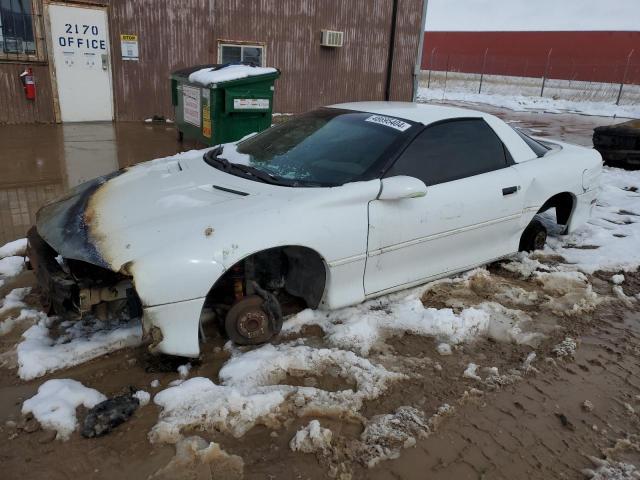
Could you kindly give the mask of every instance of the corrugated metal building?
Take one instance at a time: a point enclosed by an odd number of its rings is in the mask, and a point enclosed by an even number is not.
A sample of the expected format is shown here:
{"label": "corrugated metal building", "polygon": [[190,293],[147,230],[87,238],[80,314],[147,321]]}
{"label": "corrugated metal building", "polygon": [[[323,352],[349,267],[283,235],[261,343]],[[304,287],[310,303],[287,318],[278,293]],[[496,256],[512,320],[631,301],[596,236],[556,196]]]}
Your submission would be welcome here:
{"label": "corrugated metal building", "polygon": [[[190,65],[243,60],[281,69],[282,75],[276,86],[275,112],[301,112],[320,105],[346,101],[379,99],[411,100],[414,71],[421,36],[423,0],[84,0],[61,2],[42,0],[0,0],[0,123],[108,120],[140,120],[156,115],[172,118],[169,72]],[[36,100],[25,99],[20,74],[28,67],[32,68],[37,90]],[[343,47],[321,47],[321,30],[343,31]]]}

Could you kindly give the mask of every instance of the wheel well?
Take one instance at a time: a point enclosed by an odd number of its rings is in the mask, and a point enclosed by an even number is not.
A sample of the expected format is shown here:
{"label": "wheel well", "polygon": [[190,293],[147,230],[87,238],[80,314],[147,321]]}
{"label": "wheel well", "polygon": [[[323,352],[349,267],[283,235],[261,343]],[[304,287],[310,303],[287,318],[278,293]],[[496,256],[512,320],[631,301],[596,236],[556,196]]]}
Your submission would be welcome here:
{"label": "wheel well", "polygon": [[542,213],[552,208],[556,208],[556,220],[559,225],[567,225],[572,214],[575,203],[575,196],[568,192],[563,192],[555,195],[548,199],[542,206],[537,213]]}
{"label": "wheel well", "polygon": [[260,251],[246,257],[236,263],[223,274],[212,287],[207,295],[204,308],[214,308],[221,305],[229,306],[237,300],[239,296],[250,294],[254,291],[253,282],[257,283],[258,287],[271,292],[282,302],[292,300],[305,303],[299,307],[317,308],[324,293],[327,274],[324,260],[317,252],[309,248],[300,246],[283,246]]}

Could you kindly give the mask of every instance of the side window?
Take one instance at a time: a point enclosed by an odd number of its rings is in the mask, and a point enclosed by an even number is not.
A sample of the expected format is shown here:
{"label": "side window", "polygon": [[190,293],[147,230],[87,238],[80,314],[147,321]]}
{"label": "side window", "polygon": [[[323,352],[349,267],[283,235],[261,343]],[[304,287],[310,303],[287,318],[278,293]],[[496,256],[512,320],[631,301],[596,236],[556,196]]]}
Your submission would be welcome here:
{"label": "side window", "polygon": [[508,166],[505,149],[500,139],[491,128],[481,119],[463,119],[444,122],[428,127],[414,140],[397,160],[385,176],[406,175],[415,177],[424,181],[426,185],[435,185],[499,169]]}

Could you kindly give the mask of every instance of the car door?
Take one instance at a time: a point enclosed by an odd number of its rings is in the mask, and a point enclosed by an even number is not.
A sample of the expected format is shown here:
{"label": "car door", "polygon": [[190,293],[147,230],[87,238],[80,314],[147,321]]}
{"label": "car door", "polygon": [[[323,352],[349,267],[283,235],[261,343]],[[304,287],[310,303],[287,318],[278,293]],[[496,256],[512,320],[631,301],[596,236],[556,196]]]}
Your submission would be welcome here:
{"label": "car door", "polygon": [[508,152],[492,128],[482,118],[466,118],[443,121],[429,126],[419,134],[387,172],[384,177],[406,175],[418,178],[427,185],[427,194],[423,197],[394,200],[375,200],[369,203],[369,231],[364,283],[366,295],[371,296],[390,289],[417,283],[439,276],[493,260],[511,252],[514,236],[520,233],[519,223],[523,206],[519,177]]}

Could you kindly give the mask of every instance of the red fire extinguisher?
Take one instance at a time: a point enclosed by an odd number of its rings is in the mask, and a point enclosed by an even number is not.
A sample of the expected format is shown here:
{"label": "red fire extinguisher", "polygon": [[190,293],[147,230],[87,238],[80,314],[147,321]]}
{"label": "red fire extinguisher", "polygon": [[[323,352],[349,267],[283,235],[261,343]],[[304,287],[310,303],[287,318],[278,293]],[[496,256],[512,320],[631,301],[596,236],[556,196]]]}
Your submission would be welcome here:
{"label": "red fire extinguisher", "polygon": [[23,84],[26,99],[31,100],[35,100],[36,96],[36,90],[35,83],[33,75],[32,68],[28,67],[19,75]]}

